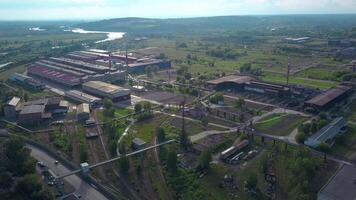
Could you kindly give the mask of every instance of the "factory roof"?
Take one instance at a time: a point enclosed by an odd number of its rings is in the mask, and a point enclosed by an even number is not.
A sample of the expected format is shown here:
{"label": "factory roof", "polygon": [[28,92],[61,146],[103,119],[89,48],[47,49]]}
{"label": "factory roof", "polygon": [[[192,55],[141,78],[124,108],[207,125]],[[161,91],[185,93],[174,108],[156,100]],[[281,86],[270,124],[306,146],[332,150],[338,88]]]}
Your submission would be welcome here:
{"label": "factory roof", "polygon": [[7,103],[8,106],[15,106],[16,107],[19,103],[21,99],[18,97],[12,97]]}
{"label": "factory roof", "polygon": [[11,80],[15,80],[24,81],[28,79],[32,79],[32,78],[26,75],[18,73],[13,73],[15,74],[12,74],[10,78]]}
{"label": "factory roof", "polygon": [[85,83],[82,85],[88,87],[108,93],[114,93],[121,90],[128,90],[119,86],[107,83],[100,81],[90,81]]}
{"label": "factory roof", "polygon": [[20,114],[20,115],[29,114],[39,113],[43,113],[45,109],[45,106],[43,105],[26,105],[28,106],[24,106],[21,111]]}
{"label": "factory roof", "polygon": [[42,61],[39,61],[34,64],[37,65],[45,67],[56,70],[62,72],[63,72],[76,76],[81,77],[86,75],[84,73],[80,73],[80,72],[69,69],[63,68],[49,64],[41,62]]}
{"label": "factory roof", "polygon": [[28,69],[28,73],[37,75],[47,79],[50,79],[59,82],[63,84],[70,85],[76,85],[80,84],[80,79],[76,76],[63,72],[58,71],[41,66],[33,66]]}
{"label": "factory roof", "polygon": [[251,81],[247,83],[250,85],[259,86],[261,87],[273,89],[280,90],[288,91],[289,89],[289,88],[283,85],[274,84],[265,82],[255,81]]}
{"label": "factory roof", "polygon": [[85,62],[78,60],[71,59],[67,58],[59,57],[61,58],[52,57],[49,59],[56,61],[64,62],[69,64],[80,65],[86,67],[90,69],[97,70],[109,70],[109,67],[107,67],[103,66],[90,63]]}
{"label": "factory roof", "polygon": [[226,76],[213,80],[208,81],[207,83],[210,84],[215,85],[220,84],[226,82],[234,82],[232,83],[242,84],[250,81],[254,79],[253,78],[248,76],[229,75],[227,76]]}
{"label": "factory roof", "polygon": [[77,90],[71,90],[67,92],[66,91],[66,96],[70,97],[75,98],[82,102],[91,103],[96,101],[100,101],[101,99],[99,98]]}
{"label": "factory roof", "polygon": [[81,72],[87,74],[92,75],[96,74],[96,72],[89,70],[76,67],[60,63],[55,62],[48,60],[41,60],[42,63],[46,63],[49,64],[63,68],[72,70]]}
{"label": "factory roof", "polygon": [[310,137],[305,141],[305,143],[306,145],[316,147],[320,144],[326,142],[327,140],[332,138],[336,136],[340,131],[347,123],[347,122],[343,117],[339,117],[335,119],[332,122],[325,126]]}
{"label": "factory roof", "polygon": [[343,165],[339,170],[329,181],[319,192],[318,195],[318,199],[323,200],[355,200],[356,198],[356,167],[348,165]]}
{"label": "factory roof", "polygon": [[324,106],[338,97],[342,95],[352,89],[352,88],[353,87],[340,85],[336,87],[328,90],[325,92],[305,102],[308,104],[313,104],[319,106]]}

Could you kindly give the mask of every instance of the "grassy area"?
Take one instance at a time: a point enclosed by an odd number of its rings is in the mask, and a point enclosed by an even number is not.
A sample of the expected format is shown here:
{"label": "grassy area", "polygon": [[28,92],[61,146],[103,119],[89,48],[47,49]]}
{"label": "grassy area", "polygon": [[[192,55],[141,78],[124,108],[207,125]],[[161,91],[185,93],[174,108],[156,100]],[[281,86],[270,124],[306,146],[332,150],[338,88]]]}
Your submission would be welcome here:
{"label": "grassy area", "polygon": [[[323,89],[328,89],[332,87],[334,87],[338,85],[338,82],[322,80],[320,80],[309,78],[301,77],[291,76],[289,81],[293,84],[302,85],[309,87]],[[262,78],[263,80],[272,82],[281,83],[286,83],[286,80],[285,75],[281,74],[268,72],[264,72],[264,76]]]}
{"label": "grassy area", "polygon": [[8,69],[4,71],[0,72],[0,80],[2,81],[6,81],[12,74],[17,73],[23,73],[26,69],[25,65],[18,65],[20,66],[15,66]]}
{"label": "grassy area", "polygon": [[343,139],[344,141],[340,143],[336,143],[332,148],[331,152],[332,154],[346,157],[349,159],[356,160],[356,126],[353,125],[352,127],[351,125],[345,134]]}
{"label": "grassy area", "polygon": [[302,116],[289,114],[280,113],[278,114],[273,114],[261,119],[260,121],[256,123],[254,127],[259,131],[268,134],[273,135],[284,136],[288,135],[296,128],[305,121],[307,120],[307,118]]}
{"label": "grassy area", "polygon": [[130,131],[131,132],[132,132],[134,137],[138,137],[149,143],[151,142],[157,128],[166,120],[166,116],[162,115],[155,115],[153,118],[139,122],[134,125]]}
{"label": "grassy area", "polygon": [[133,113],[133,110],[124,108],[116,108],[115,111],[115,117],[120,118],[120,117],[124,117],[125,116]]}
{"label": "grassy area", "polygon": [[353,100],[352,104],[351,105],[351,114],[349,120],[354,121],[352,122],[356,122],[356,100]]}

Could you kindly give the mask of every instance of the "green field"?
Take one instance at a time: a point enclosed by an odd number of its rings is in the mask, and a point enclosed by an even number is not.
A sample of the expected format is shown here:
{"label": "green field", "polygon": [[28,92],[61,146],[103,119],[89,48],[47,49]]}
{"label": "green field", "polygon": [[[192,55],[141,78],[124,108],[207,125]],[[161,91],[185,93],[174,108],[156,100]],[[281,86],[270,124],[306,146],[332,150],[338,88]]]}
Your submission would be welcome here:
{"label": "green field", "polygon": [[288,135],[296,128],[305,121],[307,120],[307,118],[297,115],[287,114],[281,113],[279,114],[273,114],[261,119],[259,122],[255,123],[254,127],[259,131],[263,133],[273,135],[284,136]]}
{"label": "green field", "polygon": [[356,160],[356,126],[354,125],[350,125],[347,131],[344,136],[344,142],[340,143],[336,143],[332,148],[331,153],[335,155],[343,156],[347,158],[352,160]]}
{"label": "green field", "polygon": [[[328,89],[332,87],[334,87],[338,85],[338,82],[332,81],[322,80],[307,78],[301,77],[291,76],[289,80],[291,84],[303,85],[309,87],[323,89]],[[268,72],[264,72],[264,74],[262,78],[263,80],[272,82],[281,83],[286,83],[286,79],[284,75],[282,74],[272,73]]]}

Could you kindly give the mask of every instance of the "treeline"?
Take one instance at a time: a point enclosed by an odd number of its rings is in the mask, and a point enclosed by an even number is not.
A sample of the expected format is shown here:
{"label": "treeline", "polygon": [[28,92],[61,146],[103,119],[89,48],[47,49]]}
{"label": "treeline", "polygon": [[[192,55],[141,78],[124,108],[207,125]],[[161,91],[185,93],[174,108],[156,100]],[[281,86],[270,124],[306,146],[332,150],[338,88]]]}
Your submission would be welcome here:
{"label": "treeline", "polygon": [[0,156],[2,159],[0,163],[0,191],[1,191],[0,195],[5,199],[12,199],[35,200],[49,200],[54,199],[50,191],[49,191],[43,187],[39,178],[36,174],[36,160],[30,156],[30,150],[25,147],[25,143],[21,139],[15,138],[10,138],[9,140],[0,142],[0,146],[2,146],[0,152]]}

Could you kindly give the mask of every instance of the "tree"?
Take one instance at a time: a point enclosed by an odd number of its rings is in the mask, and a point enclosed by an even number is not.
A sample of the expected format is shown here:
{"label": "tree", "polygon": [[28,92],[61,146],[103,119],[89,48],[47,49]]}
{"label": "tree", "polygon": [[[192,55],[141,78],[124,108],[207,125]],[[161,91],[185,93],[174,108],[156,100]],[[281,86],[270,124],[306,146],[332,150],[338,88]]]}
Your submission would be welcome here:
{"label": "tree", "polygon": [[302,144],[300,143],[304,143],[304,141],[305,141],[307,137],[305,133],[303,132],[299,132],[295,137],[296,142]]}
{"label": "tree", "polygon": [[16,192],[26,194],[27,196],[31,196],[34,192],[41,190],[42,187],[40,182],[38,180],[35,174],[27,174],[18,182],[15,188],[15,190]]}
{"label": "tree", "polygon": [[319,119],[322,120],[327,120],[327,114],[325,112],[321,112],[319,115]]}
{"label": "tree", "polygon": [[145,70],[146,72],[147,77],[152,77],[153,76],[152,72],[153,70],[151,66],[147,66]]}
{"label": "tree", "polygon": [[235,108],[242,110],[242,109],[245,104],[245,100],[243,98],[239,98],[235,103]]}
{"label": "tree", "polygon": [[317,148],[317,150],[318,150],[324,153],[324,161],[326,161],[326,157],[328,152],[330,152],[331,149],[330,146],[325,143],[321,143]]}
{"label": "tree", "polygon": [[224,101],[224,98],[223,93],[219,92],[217,93],[211,97],[210,98],[210,102],[215,104],[219,104],[217,103]]}
{"label": "tree", "polygon": [[127,157],[124,157],[120,159],[119,162],[120,171],[125,174],[127,174],[128,170],[130,169],[130,165],[129,160]]}
{"label": "tree", "polygon": [[140,103],[136,103],[134,107],[135,113],[138,113],[142,111],[142,104]]}
{"label": "tree", "polygon": [[240,72],[243,73],[249,73],[250,72],[252,67],[251,63],[244,63],[240,68]]}
{"label": "tree", "polygon": [[249,173],[246,179],[245,183],[245,187],[251,190],[253,190],[257,188],[257,185],[258,181],[257,176],[256,174],[251,172],[252,173]]}
{"label": "tree", "polygon": [[113,102],[111,100],[106,98],[105,100],[104,98],[103,105],[104,103],[104,108],[108,110],[113,106]]}
{"label": "tree", "polygon": [[0,188],[7,190],[11,188],[13,181],[11,173],[7,172],[2,172],[0,175]]}
{"label": "tree", "polygon": [[206,169],[209,168],[210,163],[212,159],[212,154],[210,150],[205,150],[207,151],[202,152],[200,156],[199,155],[198,164],[198,168],[202,169]]}
{"label": "tree", "polygon": [[201,120],[202,125],[205,127],[209,124],[208,118],[206,117],[202,117]]}
{"label": "tree", "polygon": [[159,143],[164,142],[166,140],[165,131],[162,127],[158,127],[157,130],[157,138]]}
{"label": "tree", "polygon": [[42,189],[39,191],[34,192],[31,196],[31,199],[36,200],[53,200],[54,198],[51,192],[47,189]]}
{"label": "tree", "polygon": [[167,155],[167,168],[169,172],[174,173],[177,171],[177,155],[176,151],[172,148],[170,148]]}

